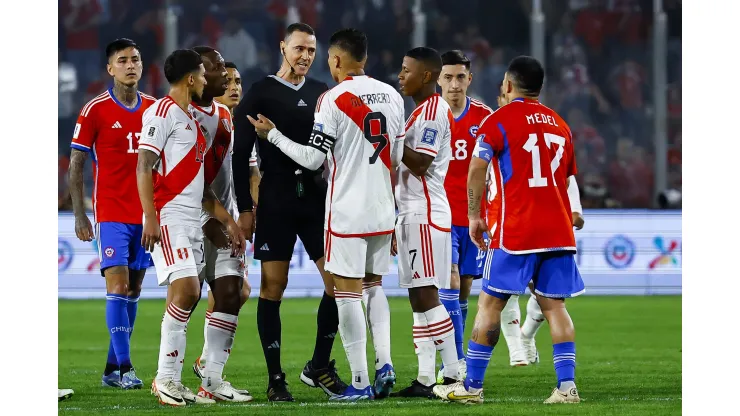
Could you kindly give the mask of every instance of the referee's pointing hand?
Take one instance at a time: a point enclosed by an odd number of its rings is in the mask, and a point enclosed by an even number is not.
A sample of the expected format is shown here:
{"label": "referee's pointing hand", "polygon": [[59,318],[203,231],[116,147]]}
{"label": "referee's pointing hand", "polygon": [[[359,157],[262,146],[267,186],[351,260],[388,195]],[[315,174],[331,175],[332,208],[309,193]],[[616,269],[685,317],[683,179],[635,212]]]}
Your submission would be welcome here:
{"label": "referee's pointing hand", "polygon": [[247,117],[250,122],[255,128],[255,130],[258,136],[263,139],[266,139],[270,131],[275,128],[275,124],[265,116],[258,114],[256,119],[252,118],[249,114]]}

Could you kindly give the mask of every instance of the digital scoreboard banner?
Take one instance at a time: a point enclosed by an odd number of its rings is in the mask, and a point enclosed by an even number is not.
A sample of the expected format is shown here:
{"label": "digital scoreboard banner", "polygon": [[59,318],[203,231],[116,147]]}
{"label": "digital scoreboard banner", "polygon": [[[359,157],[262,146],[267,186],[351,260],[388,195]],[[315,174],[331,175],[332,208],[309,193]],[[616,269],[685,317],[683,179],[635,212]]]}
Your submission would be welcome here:
{"label": "digital scoreboard banner", "polygon": [[[578,251],[576,257],[578,266],[586,285],[586,295],[604,294],[625,295],[681,294],[682,256],[682,215],[679,211],[617,210],[587,210],[584,214],[586,221],[584,229],[575,232]],[[105,283],[100,274],[97,242],[80,242],[74,234],[74,218],[72,214],[59,213],[58,286],[59,298],[105,298]],[[323,292],[323,283],[315,265],[308,257],[299,240],[296,245],[290,267],[288,288],[285,295],[289,297],[321,296]],[[150,268],[145,278],[142,293],[142,298],[164,298],[166,293],[165,288],[158,287],[154,269]],[[407,291],[399,288],[395,257],[389,275],[384,278],[383,286],[389,296],[407,296]],[[252,297],[258,296],[260,275],[259,261],[251,260],[248,264],[248,276],[252,289]],[[480,281],[475,281],[472,293],[477,294],[480,289]],[[254,249],[250,244],[247,251],[251,258]]]}

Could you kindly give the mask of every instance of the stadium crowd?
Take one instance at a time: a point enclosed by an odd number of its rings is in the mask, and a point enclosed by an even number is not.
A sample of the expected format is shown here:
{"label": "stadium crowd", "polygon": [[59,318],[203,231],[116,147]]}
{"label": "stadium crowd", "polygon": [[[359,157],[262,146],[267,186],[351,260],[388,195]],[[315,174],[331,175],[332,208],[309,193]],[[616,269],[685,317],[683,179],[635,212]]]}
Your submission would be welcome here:
{"label": "stadium crowd", "polygon": [[[654,173],[651,53],[652,0],[556,0],[544,2],[546,21],[547,80],[543,102],[562,114],[573,130],[579,169],[578,179],[584,208],[655,208],[653,196]],[[201,44],[214,45],[240,68],[246,87],[277,69],[281,58],[276,47],[288,22],[302,20],[316,29],[319,48],[310,75],[334,86],[326,66],[325,45],[330,34],[341,27],[353,26],[366,32],[371,42],[367,74],[395,86],[402,56],[412,45],[412,33],[418,21],[413,11],[414,0],[298,0],[297,16],[285,0],[228,0],[214,1],[172,0],[169,11],[177,17],[178,47],[188,48]],[[140,85],[142,91],[160,98],[168,89],[163,73],[166,8],[164,0],[59,0],[59,210],[71,209],[67,183],[69,145],[79,107],[108,87],[110,76],[104,71],[102,46],[123,34],[136,39],[146,67]],[[460,2],[424,0],[421,5],[426,17],[426,44],[442,51],[457,48],[464,50],[473,61],[474,80],[469,93],[493,107],[509,58],[529,51],[529,19],[531,0],[496,2],[481,0],[467,0],[463,8]],[[664,0],[668,23],[668,185],[681,190],[681,0]],[[85,188],[89,195],[92,189],[92,168],[88,163]],[[409,99],[406,112],[414,106]]]}

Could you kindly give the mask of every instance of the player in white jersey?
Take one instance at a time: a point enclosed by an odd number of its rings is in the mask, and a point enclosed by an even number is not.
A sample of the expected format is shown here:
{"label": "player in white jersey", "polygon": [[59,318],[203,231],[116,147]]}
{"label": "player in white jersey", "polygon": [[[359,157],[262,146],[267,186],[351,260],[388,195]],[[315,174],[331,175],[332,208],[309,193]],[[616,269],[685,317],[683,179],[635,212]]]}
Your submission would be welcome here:
{"label": "player in white jersey", "polygon": [[[228,269],[234,270],[243,265],[244,270],[239,302],[240,309],[250,297],[251,289],[247,278],[248,266],[251,262],[251,255],[245,252],[243,262],[234,263],[229,251],[221,249],[223,256],[219,257],[217,252],[209,251],[209,247],[214,246],[208,242],[225,238],[221,223],[214,219],[204,215],[205,221],[203,229],[206,238],[205,251],[205,261],[206,265],[202,274],[214,276],[224,276]],[[231,142],[215,181],[211,185],[224,206],[231,212],[230,206],[236,205],[231,167],[233,150],[233,144]],[[226,107],[231,115],[234,107],[239,103],[242,94],[241,75],[233,62],[225,62],[227,86],[226,92],[221,96],[214,99],[218,103]],[[193,365],[194,372],[201,379],[205,377],[205,366],[208,353],[208,327],[215,305],[215,301],[210,285],[207,285],[208,303],[205,317],[203,350]],[[255,153],[249,160],[250,168],[254,170],[249,178],[254,181],[250,184],[252,190],[252,195],[256,195],[260,177]],[[228,128],[233,128],[231,121],[227,122],[221,121],[219,127],[221,133]],[[249,395],[248,390],[236,390],[243,395]],[[229,137],[233,136],[232,131],[228,130]],[[210,112],[208,107],[204,113]],[[226,117],[219,117],[222,121]],[[206,161],[210,160],[207,154]],[[208,172],[208,164],[205,171]],[[215,111],[213,117],[216,117]]]}
{"label": "player in white jersey", "polygon": [[[205,344],[211,346],[202,357],[208,366],[193,367],[203,382],[197,395],[220,401],[239,402],[251,401],[252,397],[247,390],[235,389],[223,379],[223,369],[232,349],[241,305],[241,295],[246,270],[243,251],[233,256],[222,224],[202,209],[201,214],[201,225],[205,235],[204,248],[205,266],[199,275],[200,281],[206,281],[214,299],[214,305],[204,330]],[[209,184],[219,201],[235,220],[239,218],[234,192],[231,167],[231,157],[233,146],[232,119],[228,108],[213,99],[223,95],[227,88],[227,73],[224,60],[218,51],[206,46],[197,46],[192,49],[201,55],[205,69],[207,84],[201,97],[191,102],[190,109],[205,136],[208,147],[204,162],[205,181]]]}
{"label": "player in white jersey", "polygon": [[201,97],[206,84],[205,71],[200,54],[191,50],[177,50],[167,57],[164,67],[165,75],[171,86],[168,96],[155,102],[143,115],[137,167],[137,185],[144,214],[142,244],[152,255],[160,285],[169,285],[169,298],[162,323],[160,349],[157,375],[152,384],[152,390],[161,404],[180,406],[190,403],[214,403],[212,399],[196,396],[180,382],[186,343],[186,328],[192,310],[200,295],[199,273],[203,267],[203,236],[200,223],[200,214],[202,208],[225,225],[235,255],[245,248],[244,236],[234,220],[219,202],[205,182],[203,164],[208,145],[199,124],[188,111],[190,101]]}
{"label": "player in white jersey", "polygon": [[400,166],[396,192],[399,215],[395,231],[400,286],[409,289],[409,297],[413,312],[413,334],[418,363],[418,375],[411,385],[397,394],[403,397],[433,397],[432,389],[436,383],[435,370],[435,349],[440,352],[444,368],[444,383],[454,383],[458,377],[459,362],[456,349],[453,324],[447,311],[440,301],[438,288],[450,289],[451,257],[451,213],[443,183],[451,156],[451,127],[453,119],[449,104],[434,90],[442,67],[441,57],[435,49],[420,47],[407,51],[399,77],[402,94],[413,98],[417,106],[407,121],[403,162]]}
{"label": "player in white jersey", "polygon": [[[403,99],[391,86],[363,75],[367,53],[367,37],[356,29],[342,29],[330,38],[328,63],[333,77],[339,84],[319,97],[316,110],[314,129],[308,146],[299,145],[281,134],[268,119],[260,115],[257,120],[250,118],[260,137],[265,137],[296,162],[309,169],[317,169],[327,157],[329,161],[329,191],[326,202],[325,235],[325,269],[334,275],[335,293],[339,316],[339,329],[352,373],[352,382],[342,394],[331,396],[333,400],[358,400],[387,397],[396,381],[390,355],[390,317],[387,300],[380,284],[381,275],[389,273],[391,241],[395,219],[394,200],[390,175],[400,163],[404,133]],[[376,352],[376,376],[374,386],[370,385],[366,354],[366,324],[362,306],[364,282],[370,328]]]}

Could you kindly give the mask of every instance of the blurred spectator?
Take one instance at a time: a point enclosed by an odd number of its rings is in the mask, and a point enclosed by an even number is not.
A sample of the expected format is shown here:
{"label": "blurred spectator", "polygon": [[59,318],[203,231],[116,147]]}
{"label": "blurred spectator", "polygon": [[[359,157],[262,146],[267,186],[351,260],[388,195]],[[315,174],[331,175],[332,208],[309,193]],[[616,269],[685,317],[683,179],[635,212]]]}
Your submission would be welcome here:
{"label": "blurred spectator", "polygon": [[234,62],[240,71],[245,71],[257,65],[257,48],[254,40],[239,23],[238,21],[232,18],[226,21],[223,34],[218,41],[218,49],[224,57],[225,60]]}
{"label": "blurred spectator", "polygon": [[609,174],[609,189],[616,199],[620,201],[625,208],[637,208],[651,206],[653,191],[653,172],[647,161],[645,148],[635,145],[632,139],[624,137],[619,139],[617,144],[616,159],[611,164]]}
{"label": "blurred spectator", "polygon": [[615,68],[610,77],[614,89],[619,101],[620,107],[620,114],[622,129],[622,134],[637,138],[639,141],[644,139],[645,118],[644,105],[644,93],[647,86],[646,81],[646,73],[643,67],[635,61],[628,60]]}
{"label": "blurred spectator", "polygon": [[58,74],[58,114],[59,154],[67,154],[69,151],[69,143],[74,130],[76,116],[78,110],[75,106],[75,98],[78,88],[78,80],[76,68],[72,63],[63,61],[62,51],[59,51]]}
{"label": "blurred spectator", "polygon": [[65,48],[67,58],[77,69],[81,83],[85,84],[95,78],[100,65],[103,61],[98,29],[103,17],[103,11],[98,0],[60,0],[60,17],[64,26],[66,35]]}

